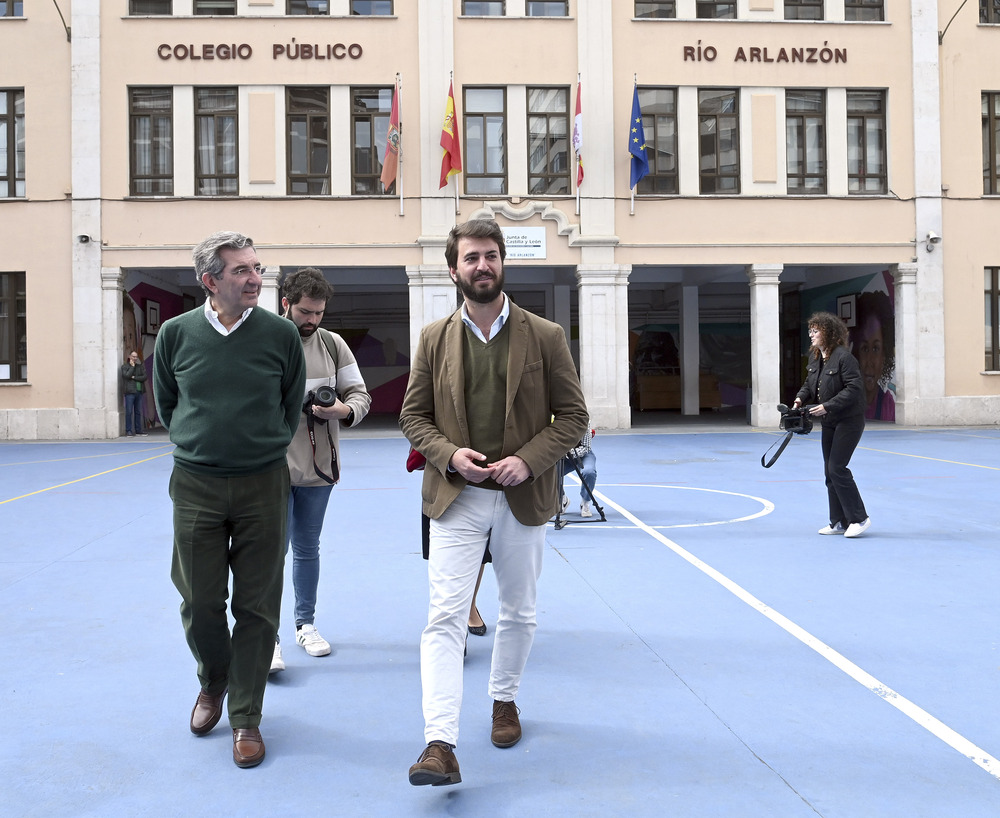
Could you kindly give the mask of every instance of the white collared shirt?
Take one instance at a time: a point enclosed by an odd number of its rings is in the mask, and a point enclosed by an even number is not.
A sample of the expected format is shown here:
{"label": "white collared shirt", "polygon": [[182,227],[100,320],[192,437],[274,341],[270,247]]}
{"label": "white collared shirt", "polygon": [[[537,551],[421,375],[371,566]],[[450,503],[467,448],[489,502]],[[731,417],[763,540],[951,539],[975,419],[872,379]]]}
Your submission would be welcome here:
{"label": "white collared shirt", "polygon": [[[502,328],[509,316],[509,301],[504,293],[503,296],[503,306],[499,315],[490,327],[489,336],[491,339]],[[461,316],[462,320],[483,343],[487,343],[488,339],[483,334],[477,325],[470,319],[464,300],[461,310]]]}
{"label": "white collared shirt", "polygon": [[233,332],[242,325],[252,311],[254,307],[248,307],[232,327],[228,329],[223,325],[219,319],[218,314],[212,307],[210,297],[206,299],[204,310],[206,317],[212,327],[222,335],[227,336]]}

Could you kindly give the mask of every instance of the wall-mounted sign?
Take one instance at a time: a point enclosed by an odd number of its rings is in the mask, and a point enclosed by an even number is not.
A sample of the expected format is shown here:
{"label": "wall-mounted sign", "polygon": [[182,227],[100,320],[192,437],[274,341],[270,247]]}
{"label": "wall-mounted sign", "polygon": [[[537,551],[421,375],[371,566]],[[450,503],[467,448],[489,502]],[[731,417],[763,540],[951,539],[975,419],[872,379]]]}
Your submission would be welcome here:
{"label": "wall-mounted sign", "polygon": [[502,227],[508,259],[546,259],[546,235],[544,227],[524,226],[526,227]]}

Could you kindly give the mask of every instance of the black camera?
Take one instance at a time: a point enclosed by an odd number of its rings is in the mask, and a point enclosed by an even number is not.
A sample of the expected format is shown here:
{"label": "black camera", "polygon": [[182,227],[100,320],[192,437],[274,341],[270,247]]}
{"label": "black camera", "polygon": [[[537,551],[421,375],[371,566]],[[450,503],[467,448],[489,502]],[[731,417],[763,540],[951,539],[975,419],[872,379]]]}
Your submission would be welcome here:
{"label": "black camera", "polygon": [[791,408],[783,404],[778,404],[777,408],[781,416],[779,424],[781,429],[785,431],[797,434],[807,434],[811,432],[813,428],[813,419],[809,414],[810,406],[793,407]]}
{"label": "black camera", "polygon": [[[336,389],[326,385],[318,386],[315,390],[310,390],[305,399],[301,410],[308,415],[312,414],[312,406],[330,407],[334,405],[338,399],[338,395]],[[320,418],[316,418],[317,422],[325,422],[325,419]]]}

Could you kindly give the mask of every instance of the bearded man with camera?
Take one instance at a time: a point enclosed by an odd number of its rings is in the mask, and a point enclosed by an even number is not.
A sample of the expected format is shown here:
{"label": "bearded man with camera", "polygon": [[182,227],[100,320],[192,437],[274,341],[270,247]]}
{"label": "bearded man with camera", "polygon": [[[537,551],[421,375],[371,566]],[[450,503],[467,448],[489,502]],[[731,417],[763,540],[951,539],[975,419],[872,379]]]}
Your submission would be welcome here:
{"label": "bearded man with camera", "polygon": [[[331,491],[340,478],[339,426],[351,427],[360,423],[369,411],[371,400],[354,355],[342,337],[319,327],[334,289],[317,268],[306,267],[286,276],[281,287],[283,315],[294,323],[301,339],[306,367],[306,380],[302,419],[287,454],[291,485],[288,501],[288,535],[293,557],[292,571],[296,641],[311,657],[330,655],[332,646],[318,632],[314,623],[320,568],[320,538]],[[270,669],[272,673],[286,669],[277,637]]]}

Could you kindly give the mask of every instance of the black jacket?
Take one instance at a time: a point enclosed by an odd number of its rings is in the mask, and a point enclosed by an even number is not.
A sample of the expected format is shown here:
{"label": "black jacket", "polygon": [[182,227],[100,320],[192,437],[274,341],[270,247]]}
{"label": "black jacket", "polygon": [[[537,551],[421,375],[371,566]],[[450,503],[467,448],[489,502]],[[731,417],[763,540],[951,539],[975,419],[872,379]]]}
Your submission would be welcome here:
{"label": "black jacket", "polygon": [[[857,416],[864,417],[866,401],[862,376],[858,362],[845,345],[835,348],[825,363],[818,357],[811,358],[808,364],[806,380],[796,396],[804,406],[823,404],[828,413],[819,420],[825,425],[833,425],[848,417]],[[819,394],[817,394],[817,381],[819,381]]]}
{"label": "black jacket", "polygon": [[134,366],[127,362],[122,365],[121,370],[124,386],[124,390],[125,394],[134,394],[144,392],[144,386],[142,385],[147,379],[147,375],[144,364],[141,361]]}

